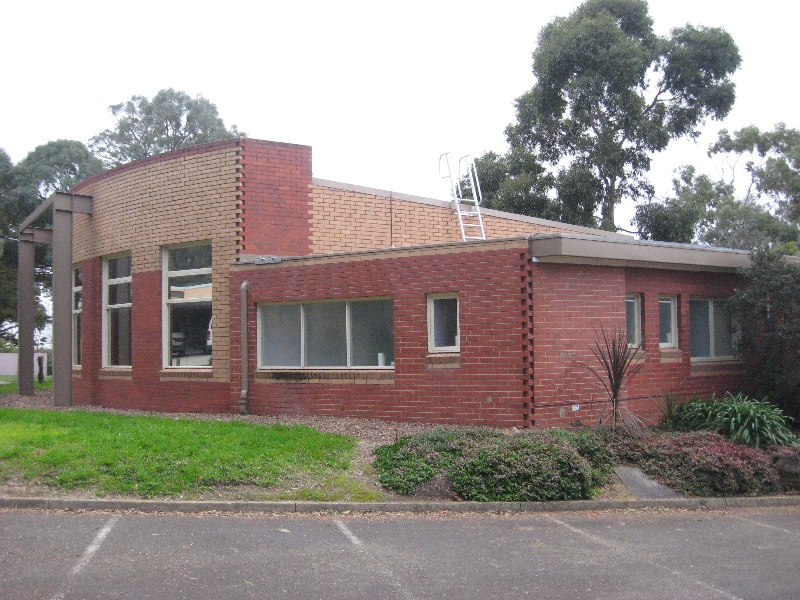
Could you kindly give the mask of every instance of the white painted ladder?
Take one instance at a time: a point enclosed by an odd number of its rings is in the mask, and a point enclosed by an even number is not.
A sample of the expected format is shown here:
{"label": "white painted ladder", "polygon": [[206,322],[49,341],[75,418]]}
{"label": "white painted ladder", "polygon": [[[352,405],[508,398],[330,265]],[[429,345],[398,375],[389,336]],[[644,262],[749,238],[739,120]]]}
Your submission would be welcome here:
{"label": "white painted ladder", "polygon": [[[450,158],[449,153],[445,153],[440,156],[439,163],[440,176],[449,179],[451,191],[451,198],[454,212],[457,214],[463,241],[472,240],[486,240],[485,228],[480,209],[482,198],[475,162],[472,156],[464,156],[459,159],[457,180],[454,180],[450,164]],[[463,198],[461,184],[466,178],[471,192],[471,198]],[[443,174],[442,162],[443,158],[448,172]]]}

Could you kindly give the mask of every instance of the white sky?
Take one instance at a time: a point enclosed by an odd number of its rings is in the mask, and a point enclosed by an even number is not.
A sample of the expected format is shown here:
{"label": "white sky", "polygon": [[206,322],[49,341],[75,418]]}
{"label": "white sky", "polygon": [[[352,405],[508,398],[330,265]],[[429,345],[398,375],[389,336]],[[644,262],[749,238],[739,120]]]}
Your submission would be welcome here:
{"label": "white sky", "polygon": [[[438,157],[442,152],[479,155],[486,150],[505,151],[504,127],[514,119],[513,100],[532,86],[531,55],[540,28],[554,17],[568,14],[580,2],[569,0],[550,2],[496,0],[480,3],[443,1],[365,2],[179,2],[39,2],[32,0],[5,5],[0,30],[0,54],[4,62],[0,108],[0,144],[16,163],[38,145],[60,138],[84,141],[114,123],[106,108],[138,94],[152,98],[159,89],[173,87],[193,95],[200,93],[216,104],[227,126],[235,124],[251,137],[313,146],[314,176],[417,195],[446,198],[448,187],[438,175]],[[796,22],[800,9],[785,0],[762,0],[758,3],[699,0],[650,0],[650,9],[658,34],[687,23],[727,28],[739,46],[744,65],[736,75],[737,103],[724,123],[707,122],[699,142],[676,142],[655,159],[651,176],[660,196],[671,191],[672,169],[689,162],[714,175],[705,151],[723,126],[733,130],[752,123],[766,130],[780,120],[797,128]],[[617,225],[628,227],[632,208],[618,209]]]}

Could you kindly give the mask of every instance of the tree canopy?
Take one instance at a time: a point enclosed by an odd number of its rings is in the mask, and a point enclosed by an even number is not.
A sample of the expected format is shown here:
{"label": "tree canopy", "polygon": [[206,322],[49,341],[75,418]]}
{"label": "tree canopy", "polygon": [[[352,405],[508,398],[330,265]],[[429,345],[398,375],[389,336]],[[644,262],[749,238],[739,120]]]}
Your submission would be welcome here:
{"label": "tree canopy", "polygon": [[748,250],[779,247],[790,253],[796,252],[800,233],[800,162],[800,133],[779,123],[774,130],[762,132],[755,126],[750,126],[731,134],[725,129],[720,132],[717,141],[709,148],[709,155],[720,160],[720,179],[714,180],[705,174],[697,174],[695,167],[683,166],[673,184],[675,195],[660,202],[650,202],[637,206],[634,221],[642,238],[676,242],[696,241],[704,244]]}
{"label": "tree canopy", "polygon": [[[84,179],[102,171],[102,164],[81,142],[70,140],[56,140],[37,147],[15,166],[6,153],[0,149],[0,197],[2,201],[0,215],[2,219],[0,253],[0,342],[4,344],[14,343],[16,339],[17,299],[17,264],[18,254],[17,225],[45,199],[56,191],[66,191]],[[50,287],[51,252],[49,247],[37,244],[35,252],[35,280],[37,284],[37,305],[35,313],[36,327],[41,331],[48,319],[40,300],[43,291]],[[52,215],[48,212],[35,223],[44,226],[52,224]]]}
{"label": "tree canopy", "polygon": [[[507,196],[534,201],[525,213],[545,216],[546,211],[585,223],[587,214],[599,206],[602,227],[613,231],[615,206],[625,197],[636,199],[653,195],[647,177],[652,153],[665,149],[672,139],[698,136],[698,128],[707,118],[720,119],[728,115],[736,95],[730,76],[741,63],[737,45],[724,29],[688,25],[674,29],[665,37],[655,35],[646,0],[587,0],[568,16],[556,18],[541,30],[533,57],[533,73],[536,79],[534,87],[516,100],[516,121],[505,129],[509,150],[506,157],[525,155],[525,159],[499,161],[485,154],[477,165],[503,171],[503,178],[486,193],[490,205],[513,206]],[[587,201],[597,203],[588,211]]]}
{"label": "tree canopy", "polygon": [[130,100],[108,107],[117,122],[113,129],[108,129],[93,137],[90,142],[91,149],[102,159],[104,165],[109,168],[158,154],[195,145],[236,137],[245,137],[245,133],[238,131],[235,124],[228,130],[219,116],[217,106],[200,95],[193,98],[184,92],[170,88],[160,90],[150,101],[146,96],[135,95]]}
{"label": "tree canopy", "polygon": [[795,419],[800,419],[800,264],[787,261],[779,250],[761,249],[753,253],[753,265],[742,273],[746,285],[739,288],[728,303],[740,333],[738,346],[748,371],[748,379],[756,394],[767,397],[783,407],[786,412]]}

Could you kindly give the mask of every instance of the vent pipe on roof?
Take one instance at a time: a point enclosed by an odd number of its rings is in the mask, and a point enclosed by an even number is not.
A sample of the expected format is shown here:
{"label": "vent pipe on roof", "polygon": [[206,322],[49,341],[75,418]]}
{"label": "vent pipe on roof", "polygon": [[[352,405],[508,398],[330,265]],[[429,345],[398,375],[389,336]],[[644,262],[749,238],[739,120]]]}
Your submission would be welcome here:
{"label": "vent pipe on roof", "polygon": [[241,360],[241,390],[239,398],[239,410],[240,414],[247,414],[248,410],[249,382],[250,376],[249,369],[248,326],[248,299],[249,281],[244,281],[240,288],[240,306]]}

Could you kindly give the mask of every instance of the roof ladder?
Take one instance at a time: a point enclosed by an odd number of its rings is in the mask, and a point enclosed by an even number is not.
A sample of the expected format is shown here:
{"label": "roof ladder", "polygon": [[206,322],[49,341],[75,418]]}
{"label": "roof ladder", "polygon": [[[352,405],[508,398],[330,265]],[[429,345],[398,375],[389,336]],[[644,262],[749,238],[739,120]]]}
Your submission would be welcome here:
{"label": "roof ladder", "polygon": [[[454,180],[450,162],[449,153],[445,153],[440,156],[439,163],[440,177],[449,179],[453,210],[457,214],[463,241],[472,240],[485,240],[486,236],[484,224],[480,209],[480,205],[482,201],[482,196],[475,163],[473,157],[468,155],[460,158],[458,164],[458,178]],[[469,188],[471,198],[465,198],[462,192],[462,185],[465,181]],[[443,158],[448,173],[443,174]]]}

